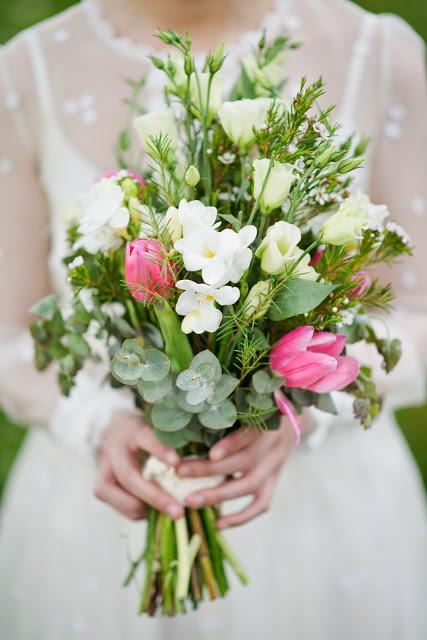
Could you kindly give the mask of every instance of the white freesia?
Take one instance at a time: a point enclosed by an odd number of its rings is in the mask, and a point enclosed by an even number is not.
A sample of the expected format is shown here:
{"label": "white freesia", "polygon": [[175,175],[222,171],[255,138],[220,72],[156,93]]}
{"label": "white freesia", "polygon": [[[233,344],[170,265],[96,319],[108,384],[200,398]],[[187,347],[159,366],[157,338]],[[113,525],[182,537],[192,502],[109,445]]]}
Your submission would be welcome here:
{"label": "white freesia", "polygon": [[301,239],[301,233],[298,227],[285,221],[280,221],[269,227],[265,236],[255,254],[261,261],[261,268],[264,272],[272,275],[281,273],[289,266],[295,262],[299,250],[298,245]]}
{"label": "white freesia", "polygon": [[205,206],[201,201],[197,200],[189,201],[182,199],[179,204],[178,208],[172,207],[168,209],[169,216],[176,215],[182,227],[182,234],[185,236],[197,230],[209,227],[211,228],[215,228],[221,224],[216,222],[217,216],[217,211],[216,207],[210,206]]}
{"label": "white freesia", "polygon": [[183,332],[187,334],[192,332],[200,334],[206,331],[211,333],[215,332],[219,328],[223,315],[221,311],[215,307],[215,302],[222,306],[234,304],[239,298],[240,292],[237,287],[224,286],[219,288],[215,288],[205,284],[196,283],[190,280],[181,280],[176,283],[176,288],[184,290],[178,299],[175,310],[180,315],[184,316],[181,327]]}
{"label": "white freesia", "polygon": [[212,77],[209,72],[198,73],[192,72],[190,79],[190,96],[196,110],[197,117],[202,118],[207,110],[207,118],[208,122],[214,118],[220,108],[222,101],[222,96],[223,84],[221,76],[217,74]]}
{"label": "white freesia", "polygon": [[279,115],[282,115],[285,109],[285,103],[280,100],[276,100],[265,98],[257,98],[223,102],[218,112],[218,117],[223,128],[230,140],[240,147],[247,147],[255,138],[253,129],[260,130],[265,124],[268,113],[273,104],[277,107]]}
{"label": "white freesia", "polygon": [[133,122],[133,126],[142,145],[147,149],[152,143],[151,139],[157,137],[161,134],[168,137],[172,149],[176,148],[178,137],[178,131],[174,115],[172,109],[167,109],[162,111],[150,112],[137,117]]}
{"label": "white freesia", "polygon": [[179,217],[179,213],[178,209],[174,207],[170,207],[165,214],[162,219],[161,223],[162,227],[165,231],[169,239],[174,243],[179,240],[182,236],[183,229]]}
{"label": "white freesia", "polygon": [[262,212],[266,214],[283,205],[287,199],[292,185],[296,177],[294,173],[295,168],[291,164],[272,161],[267,158],[254,160],[253,164],[254,172],[254,179],[253,194],[255,199],[259,199],[259,205]]}
{"label": "white freesia", "polygon": [[105,178],[93,184],[87,195],[82,198],[82,214],[78,231],[83,234],[88,234],[96,231],[105,226],[115,229],[126,227],[130,220],[130,216],[127,207],[123,206],[124,198],[124,193],[120,186],[112,179]]}
{"label": "white freesia", "polygon": [[370,201],[363,193],[358,195],[349,197],[343,201],[336,213],[329,217],[323,225],[321,231],[321,238],[324,243],[340,246],[362,238],[362,229],[369,225],[371,221],[370,210]]}
{"label": "white freesia", "polygon": [[266,65],[260,66],[255,55],[251,54],[242,60],[242,64],[246,74],[251,81],[255,84],[255,89],[258,95],[268,95],[270,89],[279,85],[282,83],[285,77],[284,70],[285,54],[279,55],[272,61]]}
{"label": "white freesia", "polygon": [[185,267],[188,271],[201,271],[204,282],[210,285],[218,287],[230,282],[238,282],[249,265],[252,257],[252,251],[248,248],[255,238],[257,231],[253,225],[241,229],[238,233],[229,228],[219,232],[211,227],[201,228],[185,236],[173,246],[182,254]]}

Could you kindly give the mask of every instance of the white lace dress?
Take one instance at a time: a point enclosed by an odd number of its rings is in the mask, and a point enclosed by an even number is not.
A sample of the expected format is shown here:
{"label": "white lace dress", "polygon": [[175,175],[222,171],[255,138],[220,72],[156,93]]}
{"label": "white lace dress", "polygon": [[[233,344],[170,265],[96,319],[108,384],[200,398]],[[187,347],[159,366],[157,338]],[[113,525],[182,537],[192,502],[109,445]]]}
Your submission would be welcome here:
{"label": "white lace dress", "polygon": [[[328,435],[318,447],[303,446],[285,466],[271,512],[251,524],[227,533],[251,575],[249,588],[236,585],[227,600],[203,606],[202,611],[174,620],[136,618],[137,592],[119,587],[127,569],[127,553],[140,547],[144,538],[144,523],[129,523],[91,495],[96,466],[90,453],[114,408],[128,406],[128,395],[100,387],[98,371],[85,370],[71,399],[59,399],[52,374],[38,375],[32,369],[25,333],[28,306],[54,287],[62,295],[66,290],[66,275],[61,265],[64,225],[70,200],[104,170],[114,167],[113,144],[126,115],[121,99],[126,93],[125,79],[148,75],[143,97],[149,109],[160,103],[160,74],[148,71],[147,50],[115,35],[90,0],[86,0],[74,8],[21,34],[0,51],[0,189],[2,208],[0,220],[0,403],[14,416],[33,426],[11,475],[3,506],[0,536],[0,636],[8,640],[57,640],[216,639],[250,640],[260,637],[299,640],[422,640],[426,631],[427,527],[421,482],[406,446],[392,419],[392,407],[423,399],[426,342],[422,317],[427,309],[424,242],[427,223],[426,164],[426,97],[422,42],[404,22],[393,16],[376,17],[343,0],[279,1],[264,23],[272,35],[289,31],[305,45],[287,59],[291,93],[302,74],[314,79],[322,73],[328,85],[328,102],[334,102],[345,131],[355,129],[372,137],[371,150],[360,181],[375,202],[388,202],[393,216],[409,231],[417,245],[416,258],[402,262],[394,277],[400,305],[391,323],[404,342],[404,359],[387,382],[386,408],[372,430],[366,433],[348,417],[318,429],[317,436],[330,426]],[[233,83],[240,59],[259,35],[248,32],[232,45],[227,64],[227,82]]]}

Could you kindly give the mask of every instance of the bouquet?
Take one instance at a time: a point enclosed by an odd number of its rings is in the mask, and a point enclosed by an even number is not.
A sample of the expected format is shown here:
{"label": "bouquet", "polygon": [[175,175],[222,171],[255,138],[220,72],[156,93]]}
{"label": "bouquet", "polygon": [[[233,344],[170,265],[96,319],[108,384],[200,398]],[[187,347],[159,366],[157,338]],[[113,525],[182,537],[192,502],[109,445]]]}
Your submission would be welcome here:
{"label": "bouquet", "polygon": [[[189,37],[159,30],[157,36],[173,50],[164,60],[152,55],[152,63],[165,74],[165,109],[144,114],[136,97],[143,83],[132,83],[134,94],[127,104],[138,114],[132,122],[149,164],[147,168],[125,159],[132,144],[128,126],[120,133],[118,147],[119,169],[103,175],[79,201],[78,215],[68,224],[68,253],[64,261],[69,273],[70,299],[64,307],[53,294],[32,307],[36,318],[31,327],[37,368],[42,370],[57,361],[59,388],[68,396],[85,361],[108,357],[110,365],[104,383],[133,390],[135,404],[160,441],[176,449],[181,456],[206,456],[212,446],[227,433],[239,428],[278,429],[284,414],[298,444],[301,439],[301,412],[312,405],[325,412],[336,413],[332,392],[342,390],[354,397],[354,414],[365,428],[370,426],[382,405],[369,368],[347,353],[346,344],[362,341],[374,344],[388,372],[398,363],[400,348],[398,340],[379,338],[370,320],[372,310],[388,311],[393,294],[390,286],[375,279],[372,269],[412,250],[404,230],[386,218],[389,214],[386,205],[373,205],[365,194],[351,192],[352,173],[363,163],[367,139],[337,141],[338,125],[331,121],[333,108],[322,109],[317,102],[325,90],[321,80],[310,84],[303,77],[298,93],[290,103],[283,99],[283,57],[296,45],[284,36],[269,43],[264,34],[250,57],[242,61],[241,73],[227,100],[223,94],[221,72],[225,58],[222,44],[200,64],[195,62]],[[133,563],[125,582],[129,584],[142,566],[145,570],[139,613],[173,615],[197,606],[205,598],[223,597],[228,589],[227,564],[246,585],[246,573],[215,524],[220,508],[187,509],[177,522],[153,509],[149,510],[145,549]],[[146,463],[144,473],[160,483],[162,474],[173,472],[153,457]]]}

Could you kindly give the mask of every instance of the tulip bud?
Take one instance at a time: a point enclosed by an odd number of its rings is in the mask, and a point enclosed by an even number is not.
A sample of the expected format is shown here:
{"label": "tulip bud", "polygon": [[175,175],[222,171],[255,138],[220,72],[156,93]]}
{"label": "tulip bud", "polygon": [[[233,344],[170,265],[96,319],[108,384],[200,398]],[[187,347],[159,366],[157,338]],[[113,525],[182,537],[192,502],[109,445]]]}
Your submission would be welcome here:
{"label": "tulip bud", "polygon": [[338,172],[342,174],[348,173],[354,170],[360,166],[365,160],[365,156],[355,156],[357,157],[347,159],[342,161],[338,166]]}
{"label": "tulip bud", "polygon": [[160,296],[166,298],[169,294],[170,290],[175,284],[175,280],[173,271],[165,256],[162,246],[158,240],[154,239],[144,239],[140,238],[128,243],[126,247],[125,262],[125,274],[127,285],[132,296],[139,301],[145,304],[152,302]]}
{"label": "tulip bud", "polygon": [[186,171],[184,179],[186,184],[194,188],[199,183],[200,179],[200,174],[196,167],[194,165],[190,165]]}

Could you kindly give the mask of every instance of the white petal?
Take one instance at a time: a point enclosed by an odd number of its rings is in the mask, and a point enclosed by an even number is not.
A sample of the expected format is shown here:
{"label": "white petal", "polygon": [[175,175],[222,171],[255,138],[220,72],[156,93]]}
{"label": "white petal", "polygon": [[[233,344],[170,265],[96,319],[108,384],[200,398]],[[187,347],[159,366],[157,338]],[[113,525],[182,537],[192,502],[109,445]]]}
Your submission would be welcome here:
{"label": "white petal", "polygon": [[217,282],[223,279],[226,273],[226,266],[224,261],[219,258],[211,258],[202,269],[202,277],[205,283],[209,285],[213,285]]}
{"label": "white petal", "polygon": [[257,228],[253,225],[247,225],[241,229],[238,233],[240,240],[242,246],[247,247],[254,241],[257,235]]}
{"label": "white petal", "polygon": [[110,220],[110,226],[114,228],[122,228],[127,226],[129,222],[130,218],[128,209],[124,207],[119,207],[121,208],[117,209]]}
{"label": "white petal", "polygon": [[177,314],[182,315],[186,315],[196,310],[199,305],[197,296],[193,293],[189,291],[184,291],[180,296],[177,301],[175,309]]}
{"label": "white petal", "polygon": [[224,286],[216,291],[215,297],[218,303],[222,305],[227,305],[234,304],[239,299],[240,295],[240,290],[236,287]]}
{"label": "white petal", "polygon": [[[223,315],[220,310],[215,307],[212,303],[201,305],[198,316],[198,320],[196,324],[197,328],[203,328],[203,331],[207,331],[213,333],[219,328]],[[196,331],[197,333],[200,331]]]}
{"label": "white petal", "polygon": [[240,247],[240,241],[239,236],[236,232],[231,229],[226,229],[220,232],[219,231],[218,245],[218,252],[222,256],[228,256],[237,251]]}

